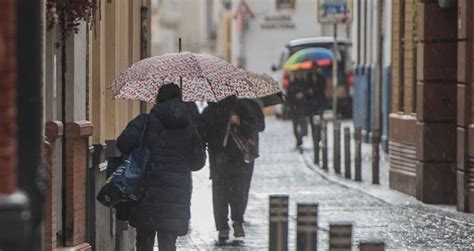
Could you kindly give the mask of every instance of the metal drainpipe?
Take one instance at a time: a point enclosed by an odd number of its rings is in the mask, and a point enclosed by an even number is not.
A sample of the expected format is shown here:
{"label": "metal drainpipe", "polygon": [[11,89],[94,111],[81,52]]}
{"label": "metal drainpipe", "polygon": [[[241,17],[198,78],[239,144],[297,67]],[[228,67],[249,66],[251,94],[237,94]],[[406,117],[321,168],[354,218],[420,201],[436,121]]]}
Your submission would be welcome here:
{"label": "metal drainpipe", "polygon": [[[66,223],[66,180],[67,176],[66,171],[66,130],[64,130],[62,138],[62,145],[61,161],[62,165],[61,186],[61,220],[62,218],[60,237],[58,241],[62,241],[62,245],[66,246],[66,241],[68,233]],[[66,66],[67,68],[66,59],[66,45],[62,43],[61,48],[61,103],[61,118],[64,128],[66,125]],[[64,14],[60,20],[61,30],[64,30],[65,20]]]}
{"label": "metal drainpipe", "polygon": [[43,145],[42,141],[43,131],[43,99],[42,95],[43,75],[43,67],[42,48],[44,21],[43,11],[44,1],[17,0],[17,92],[18,154],[18,174],[19,188],[25,192],[29,198],[30,202],[30,208],[32,219],[32,231],[33,235],[27,240],[25,240],[26,250],[41,250],[42,246],[41,242],[42,236],[41,223],[43,216],[43,207],[46,185],[46,177],[44,171],[42,149]]}
{"label": "metal drainpipe", "polygon": [[[148,52],[148,46],[150,46],[148,43],[149,30],[152,27],[147,27],[148,22],[148,18],[151,18],[149,14],[149,10],[148,6],[142,5],[140,9],[140,15],[141,19],[140,26],[140,59],[143,59],[149,57]],[[140,101],[140,113],[146,113],[147,109],[146,102],[142,101]]]}
{"label": "metal drainpipe", "polygon": [[356,50],[357,56],[356,58],[357,62],[357,67],[360,67],[361,61],[361,24],[362,20],[361,13],[361,0],[358,0],[357,5],[357,52]]}

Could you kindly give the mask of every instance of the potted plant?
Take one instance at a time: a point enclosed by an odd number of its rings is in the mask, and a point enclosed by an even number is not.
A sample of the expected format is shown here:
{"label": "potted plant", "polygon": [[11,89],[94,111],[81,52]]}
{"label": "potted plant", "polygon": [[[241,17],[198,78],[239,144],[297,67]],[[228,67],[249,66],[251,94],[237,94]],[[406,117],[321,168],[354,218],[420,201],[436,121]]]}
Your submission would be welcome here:
{"label": "potted plant", "polygon": [[97,10],[99,8],[101,0],[47,0],[46,7],[46,17],[48,30],[50,30],[58,24],[60,33],[59,40],[56,45],[59,46],[63,45],[68,37],[73,33],[78,33],[81,22],[88,22],[91,28],[94,26],[96,20]]}

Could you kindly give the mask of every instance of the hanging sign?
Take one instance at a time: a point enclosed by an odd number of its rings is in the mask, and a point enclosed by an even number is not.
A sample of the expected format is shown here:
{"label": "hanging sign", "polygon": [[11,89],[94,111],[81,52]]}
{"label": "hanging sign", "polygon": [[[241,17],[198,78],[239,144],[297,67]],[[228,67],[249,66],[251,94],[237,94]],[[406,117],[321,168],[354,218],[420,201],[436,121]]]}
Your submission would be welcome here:
{"label": "hanging sign", "polygon": [[318,21],[321,23],[346,23],[351,22],[352,16],[352,0],[318,0],[318,11],[317,9],[318,17]]}

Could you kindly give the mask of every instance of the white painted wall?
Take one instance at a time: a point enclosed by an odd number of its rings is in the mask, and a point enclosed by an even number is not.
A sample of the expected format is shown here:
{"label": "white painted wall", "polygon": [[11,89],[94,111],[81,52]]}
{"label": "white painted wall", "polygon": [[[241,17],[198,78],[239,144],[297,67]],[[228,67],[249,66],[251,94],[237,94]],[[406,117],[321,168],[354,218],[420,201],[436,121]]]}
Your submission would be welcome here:
{"label": "white painted wall", "polygon": [[[243,55],[246,59],[246,69],[254,71],[271,73],[271,65],[277,62],[280,55],[281,48],[287,41],[299,38],[319,36],[332,36],[333,32],[332,25],[322,25],[317,22],[317,0],[296,0],[296,4],[295,9],[276,10],[276,0],[252,0],[247,2],[254,13],[256,17],[250,22],[249,29],[245,32],[243,44],[240,44],[236,30],[237,28],[235,20],[232,24],[232,63],[236,64],[239,53],[243,53]],[[262,29],[261,26],[266,15],[286,14],[291,16],[292,20],[295,25],[295,29]],[[345,25],[340,25],[338,32],[338,37],[347,37]],[[233,0],[232,8],[234,14],[240,0]]]}
{"label": "white painted wall", "polygon": [[81,23],[79,26],[79,32],[68,38],[66,48],[66,63],[67,67],[66,74],[66,121],[69,122],[86,119],[86,84],[87,86],[86,72],[87,60],[86,62],[87,50],[87,41],[86,34],[88,31],[85,23]]}
{"label": "white painted wall", "polygon": [[199,52],[207,43],[207,34],[208,30],[207,23],[206,8],[207,0],[162,0],[158,1],[154,0],[154,10],[152,20],[152,27],[153,31],[152,40],[153,55],[178,51],[178,38],[182,37],[182,49],[186,51],[194,51]]}
{"label": "white painted wall", "polygon": [[391,51],[392,45],[391,47],[392,35],[392,0],[384,0],[385,2],[384,9],[385,7],[384,16],[384,53],[384,63],[383,61],[384,66],[390,66],[391,64]]}

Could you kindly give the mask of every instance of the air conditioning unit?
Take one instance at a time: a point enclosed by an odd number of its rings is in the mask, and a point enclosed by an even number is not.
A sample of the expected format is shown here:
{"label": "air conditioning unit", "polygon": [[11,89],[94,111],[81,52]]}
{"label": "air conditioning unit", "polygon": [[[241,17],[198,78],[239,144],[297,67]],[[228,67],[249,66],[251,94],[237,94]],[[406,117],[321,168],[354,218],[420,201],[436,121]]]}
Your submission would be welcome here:
{"label": "air conditioning unit", "polygon": [[446,9],[453,8],[457,7],[457,0],[438,0],[439,6],[442,8]]}

